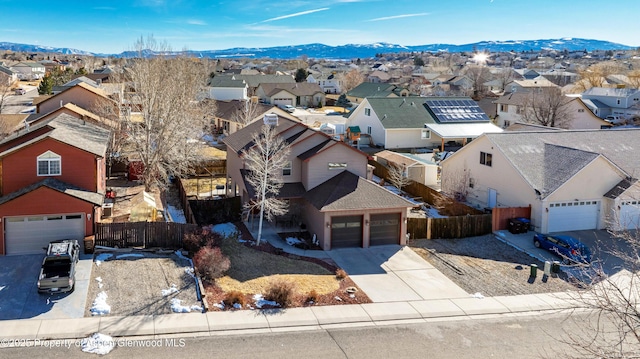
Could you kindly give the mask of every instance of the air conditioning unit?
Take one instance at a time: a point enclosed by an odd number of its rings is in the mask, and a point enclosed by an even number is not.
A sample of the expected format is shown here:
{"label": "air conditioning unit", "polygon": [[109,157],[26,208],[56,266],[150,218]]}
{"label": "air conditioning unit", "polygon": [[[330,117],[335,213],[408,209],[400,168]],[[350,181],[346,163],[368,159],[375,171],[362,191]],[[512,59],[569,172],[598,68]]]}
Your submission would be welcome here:
{"label": "air conditioning unit", "polygon": [[113,207],[114,203],[105,203],[102,205],[103,213],[103,217],[111,217],[113,214]]}
{"label": "air conditioning unit", "polygon": [[263,120],[265,125],[277,126],[278,124],[278,116],[279,115],[270,113],[271,114],[265,114]]}

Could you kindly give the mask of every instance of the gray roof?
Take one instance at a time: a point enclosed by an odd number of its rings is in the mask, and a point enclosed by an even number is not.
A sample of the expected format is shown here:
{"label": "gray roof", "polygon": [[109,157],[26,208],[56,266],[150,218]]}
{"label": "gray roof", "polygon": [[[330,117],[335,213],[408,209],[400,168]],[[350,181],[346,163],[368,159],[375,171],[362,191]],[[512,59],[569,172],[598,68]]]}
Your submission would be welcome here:
{"label": "gray roof", "polygon": [[62,85],[63,86],[74,86],[79,83],[83,82],[94,87],[99,87],[98,83],[95,81],[85,76],[80,76]]}
{"label": "gray roof", "polygon": [[[261,119],[246,126],[223,139],[223,142],[230,148],[238,153],[253,146],[253,135],[260,132],[264,123]],[[300,125],[303,132],[308,126],[302,125],[298,122],[285,118],[279,116],[278,120],[278,124],[276,128],[277,133],[279,134],[295,126]]]}
{"label": "gray roof", "polygon": [[70,145],[98,156],[105,157],[110,137],[110,131],[93,124],[87,121],[81,120],[67,114],[61,114],[53,118],[29,127],[29,129],[24,128],[4,139],[0,143],[3,144],[43,128],[49,129],[41,135],[12,147],[0,153],[0,157],[48,137]]}
{"label": "gray roof", "polygon": [[261,83],[295,83],[294,77],[290,75],[264,75],[260,74],[252,75],[234,74],[233,77],[236,80],[243,80],[247,83],[249,87],[253,88],[257,88]]}
{"label": "gray roof", "polygon": [[243,88],[248,86],[243,80],[235,80],[232,76],[224,75],[217,75],[209,80],[208,86],[213,87],[237,88]]}
{"label": "gray roof", "polygon": [[347,92],[348,96],[360,98],[375,97],[387,97],[393,94],[395,95],[396,93],[397,86],[392,84],[378,83],[364,82]]}
{"label": "gray roof", "polygon": [[489,140],[494,143],[512,164],[535,190],[539,191],[543,197],[549,194],[599,155],[603,156],[626,173],[627,177],[632,177],[640,172],[640,156],[634,155],[640,152],[640,129],[624,129],[622,130],[587,130],[565,131],[534,131],[491,133],[486,135]]}
{"label": "gray roof", "polygon": [[10,76],[12,76],[14,73],[15,72],[5,66],[1,66],[0,64],[0,72],[4,73]]}
{"label": "gray roof", "polygon": [[[300,182],[294,182],[292,183],[285,183],[284,182],[277,195],[277,198],[282,199],[286,199],[301,198],[306,191],[302,183]],[[250,171],[245,169],[241,169],[240,172],[248,194],[249,198],[256,198],[256,193],[255,189],[247,179],[247,177],[250,173]],[[273,195],[267,195],[268,198]]]}
{"label": "gray roof", "polygon": [[1,197],[0,198],[0,205],[1,205],[44,186],[65,194],[96,205],[102,205],[104,198],[104,194],[88,191],[53,178],[47,178],[43,180],[25,187]]}
{"label": "gray roof", "polygon": [[405,199],[374,183],[345,170],[328,180],[307,192],[303,197],[318,210],[323,211],[360,210],[367,209],[394,208],[413,207],[412,203]]}
{"label": "gray roof", "polygon": [[535,132],[544,131],[564,131],[561,128],[544,126],[530,123],[515,122],[507,127],[504,131],[531,131]]}
{"label": "gray roof", "polygon": [[611,107],[607,105],[600,101],[596,99],[586,99],[582,98],[583,103],[589,107],[589,108],[593,108],[604,109],[609,108]]}
{"label": "gray roof", "polygon": [[283,90],[291,93],[297,96],[312,96],[318,93],[325,94],[317,83],[312,83],[302,82],[300,83],[261,83],[259,87],[261,87],[267,96],[272,96]]}
{"label": "gray roof", "polygon": [[622,97],[628,97],[636,93],[640,92],[640,89],[626,88],[611,88],[593,87],[582,93],[583,98],[586,97],[593,96]]}
{"label": "gray roof", "polygon": [[606,196],[605,197],[614,199],[621,195],[622,194],[639,180],[631,178],[625,178],[604,195]]}

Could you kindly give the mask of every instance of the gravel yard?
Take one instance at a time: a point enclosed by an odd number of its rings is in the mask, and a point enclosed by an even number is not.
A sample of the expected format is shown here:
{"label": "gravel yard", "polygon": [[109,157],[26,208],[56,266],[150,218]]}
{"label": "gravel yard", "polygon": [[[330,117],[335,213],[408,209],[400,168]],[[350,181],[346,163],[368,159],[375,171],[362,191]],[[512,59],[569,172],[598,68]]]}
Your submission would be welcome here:
{"label": "gravel yard", "polygon": [[[409,244],[412,249],[453,281],[463,289],[472,294],[478,292],[485,296],[513,295],[556,292],[571,290],[578,289],[566,280],[566,276],[561,273],[559,277],[549,277],[546,283],[542,281],[542,269],[544,264],[524,253],[496,239],[491,235],[459,239],[414,240]],[[529,283],[530,266],[533,262],[539,266],[538,275],[534,282]]]}
{"label": "gravel yard", "polygon": [[94,262],[85,312],[85,316],[92,316],[91,308],[95,299],[102,290],[107,294],[106,302],[111,308],[109,315],[114,316],[172,314],[172,299],[179,299],[181,305],[188,309],[192,306],[202,306],[201,302],[197,300],[196,285],[194,278],[185,270],[191,267],[189,261],[171,253],[166,253],[113,251],[110,258],[100,261],[108,254],[96,254]]}

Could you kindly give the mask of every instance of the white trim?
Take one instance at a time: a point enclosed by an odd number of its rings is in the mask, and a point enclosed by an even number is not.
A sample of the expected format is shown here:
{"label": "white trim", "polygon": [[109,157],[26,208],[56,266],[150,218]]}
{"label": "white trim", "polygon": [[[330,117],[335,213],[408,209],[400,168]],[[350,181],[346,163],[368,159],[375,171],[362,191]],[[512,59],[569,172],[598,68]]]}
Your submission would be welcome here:
{"label": "white trim", "polygon": [[[38,177],[47,176],[58,176],[62,174],[61,156],[49,150],[42,154],[37,157],[36,166],[36,172]],[[43,175],[40,171],[40,162],[47,162],[47,173]],[[52,165],[50,164],[58,162],[58,169],[57,173],[51,173]]]}

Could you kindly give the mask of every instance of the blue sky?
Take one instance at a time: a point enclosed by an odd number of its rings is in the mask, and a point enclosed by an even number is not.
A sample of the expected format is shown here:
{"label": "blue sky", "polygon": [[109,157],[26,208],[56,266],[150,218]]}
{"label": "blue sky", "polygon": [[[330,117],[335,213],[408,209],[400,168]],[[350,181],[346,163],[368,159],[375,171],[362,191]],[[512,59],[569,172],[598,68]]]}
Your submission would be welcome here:
{"label": "blue sky", "polygon": [[317,43],[335,45],[386,42],[403,45],[415,45],[435,43],[465,44],[485,40],[518,40],[575,37],[604,40],[640,47],[640,26],[636,20],[640,10],[640,0],[436,0],[247,0],[207,1],[185,0],[142,0],[89,2],[73,0],[61,1],[31,1],[0,0],[0,41],[74,48],[93,52],[116,53],[131,49],[137,38],[153,35],[157,40],[166,41],[173,50],[202,50],[238,47],[263,47]]}

